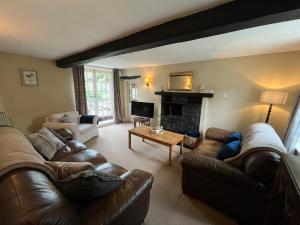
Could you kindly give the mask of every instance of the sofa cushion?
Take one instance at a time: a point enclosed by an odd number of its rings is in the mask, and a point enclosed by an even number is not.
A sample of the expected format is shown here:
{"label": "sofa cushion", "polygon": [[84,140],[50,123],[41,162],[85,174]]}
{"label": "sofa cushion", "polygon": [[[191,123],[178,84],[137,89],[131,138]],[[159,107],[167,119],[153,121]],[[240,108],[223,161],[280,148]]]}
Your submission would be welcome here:
{"label": "sofa cushion", "polygon": [[82,115],[80,118],[80,124],[84,123],[89,124],[93,124],[93,122],[95,115]]}
{"label": "sofa cushion", "polygon": [[76,119],[76,123],[78,123],[79,115],[77,111],[67,111],[69,112],[64,112],[50,115],[48,118],[49,121],[52,122],[61,122],[61,119],[65,116],[63,115],[68,115],[69,117],[73,118],[74,122]]}
{"label": "sofa cushion", "polygon": [[53,129],[51,128],[46,128],[52,133],[60,140],[64,143],[66,143],[68,140],[62,136]]}
{"label": "sofa cushion", "polygon": [[64,179],[69,176],[73,174],[76,174],[83,171],[87,170],[91,170],[95,169],[94,165],[88,162],[62,162],[56,161],[52,162],[48,161],[49,162],[45,162],[45,164],[51,167],[54,171],[56,175],[59,179]]}
{"label": "sofa cushion", "polygon": [[63,161],[63,159],[81,151],[86,149],[86,146],[80,142],[76,140],[70,140],[72,141],[68,141],[65,146],[57,150],[57,151],[51,160],[52,161]]}
{"label": "sofa cushion", "polygon": [[60,160],[60,161],[69,162],[89,162],[97,166],[107,162],[107,161],[103,155],[96,151],[94,150],[88,149],[76,153],[66,157]]}
{"label": "sofa cushion", "polygon": [[58,122],[69,123],[77,123],[77,119],[73,119],[73,118],[66,114],[61,118],[62,119]]}
{"label": "sofa cushion", "polygon": [[220,160],[224,160],[235,156],[239,154],[241,142],[240,140],[235,140],[237,141],[228,142],[224,143],[217,155],[216,158]]}
{"label": "sofa cushion", "polygon": [[54,155],[55,155],[56,151],[64,146],[64,143],[60,140],[46,128],[42,128],[41,130],[36,133],[27,136],[27,137],[38,152],[46,158],[46,159],[51,160]]}
{"label": "sofa cushion", "polygon": [[68,177],[59,181],[57,184],[58,188],[69,198],[75,201],[81,201],[79,202],[88,201],[103,196],[112,191],[120,185],[124,180],[119,176],[94,170],[87,170],[71,175]]}
{"label": "sofa cushion", "polygon": [[194,154],[198,154],[207,156],[211,157],[216,158],[217,154],[222,146],[223,144],[222,142],[214,140],[206,139],[204,139],[198,146],[198,147],[193,150],[192,153]]}
{"label": "sofa cushion", "polygon": [[208,139],[214,140],[222,142],[225,142],[230,134],[234,133],[234,132],[218,128],[211,127],[213,128],[210,128],[206,131],[205,138]]}
{"label": "sofa cushion", "polygon": [[240,132],[235,132],[231,134],[226,138],[225,144],[226,143],[228,143],[233,141],[242,140],[242,136]]}
{"label": "sofa cushion", "polygon": [[83,123],[84,124],[79,124],[78,127],[80,133],[82,134],[87,132],[93,129],[94,129],[94,128],[93,124],[89,124]]}

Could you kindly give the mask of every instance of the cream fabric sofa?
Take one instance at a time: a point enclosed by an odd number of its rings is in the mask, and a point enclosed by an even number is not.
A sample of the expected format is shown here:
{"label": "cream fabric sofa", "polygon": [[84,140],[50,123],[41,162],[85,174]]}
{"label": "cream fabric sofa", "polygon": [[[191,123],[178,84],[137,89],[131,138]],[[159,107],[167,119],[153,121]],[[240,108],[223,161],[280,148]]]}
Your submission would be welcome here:
{"label": "cream fabric sofa", "polygon": [[[70,111],[68,112],[64,112],[56,114],[53,114],[47,117],[46,120],[43,125],[44,127],[49,128],[56,129],[65,128],[69,129],[72,133],[75,139],[76,139],[83,143],[89,140],[94,137],[99,136],[97,122],[99,118],[98,116],[95,116],[93,120],[93,124],[85,123],[80,124],[79,122],[81,117],[78,113],[77,111]],[[64,117],[62,116],[67,115],[72,119],[73,123],[67,123],[59,121]]]}

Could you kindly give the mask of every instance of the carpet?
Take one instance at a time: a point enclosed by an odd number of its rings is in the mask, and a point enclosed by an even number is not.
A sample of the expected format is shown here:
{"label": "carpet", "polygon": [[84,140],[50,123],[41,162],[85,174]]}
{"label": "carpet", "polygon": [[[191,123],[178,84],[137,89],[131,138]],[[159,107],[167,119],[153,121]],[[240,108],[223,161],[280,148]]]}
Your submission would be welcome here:
{"label": "carpet", "polygon": [[[133,150],[128,150],[128,134],[127,130],[133,127],[133,124],[126,123],[99,128],[99,137],[93,139],[86,143],[87,147],[97,150],[103,154],[109,162],[117,164],[127,169],[139,169],[144,170],[153,174],[155,178],[151,194],[149,213],[145,220],[144,225],[234,225],[238,224],[231,219],[198,200],[190,198],[184,195],[181,190],[181,168],[179,162],[179,146],[175,146],[172,157],[173,161],[172,167],[168,166],[168,148],[164,146],[148,141],[142,142],[141,138],[132,136],[132,146]],[[185,148],[184,151],[191,151]]]}

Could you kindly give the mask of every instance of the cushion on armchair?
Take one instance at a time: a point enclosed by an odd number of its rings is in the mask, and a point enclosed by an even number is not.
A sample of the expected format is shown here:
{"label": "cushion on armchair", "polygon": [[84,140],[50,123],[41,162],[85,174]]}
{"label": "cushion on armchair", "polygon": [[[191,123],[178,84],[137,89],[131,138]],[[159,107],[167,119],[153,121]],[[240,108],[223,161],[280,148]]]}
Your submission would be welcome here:
{"label": "cushion on armchair", "polygon": [[[80,124],[85,123],[93,124],[93,122],[95,115],[82,115],[80,118]],[[98,124],[98,121],[97,122]]]}
{"label": "cushion on armchair", "polygon": [[216,158],[220,160],[224,160],[228,158],[234,157],[239,154],[240,150],[241,141],[240,140],[236,140],[236,141],[229,142],[224,144],[218,153]]}

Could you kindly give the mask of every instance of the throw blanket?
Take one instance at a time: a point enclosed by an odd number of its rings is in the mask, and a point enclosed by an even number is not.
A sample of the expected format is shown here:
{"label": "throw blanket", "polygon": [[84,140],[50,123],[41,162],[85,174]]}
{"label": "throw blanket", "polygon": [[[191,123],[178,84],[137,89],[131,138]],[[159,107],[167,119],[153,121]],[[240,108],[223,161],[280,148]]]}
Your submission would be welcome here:
{"label": "throw blanket", "polygon": [[250,126],[247,130],[244,137],[243,136],[242,146],[240,154],[235,157],[227,159],[224,161],[230,164],[241,167],[244,163],[245,157],[255,152],[260,151],[269,151],[274,152],[279,154],[287,152],[281,140],[273,128],[269,124],[263,123],[257,123]]}
{"label": "throw blanket", "polygon": [[44,164],[45,160],[39,153],[35,151],[35,150],[31,144],[21,132],[15,129],[8,127],[1,127],[0,130],[0,177],[16,169],[23,168],[27,168],[36,169],[43,172],[47,175],[54,181],[57,179],[54,172],[48,165]]}

